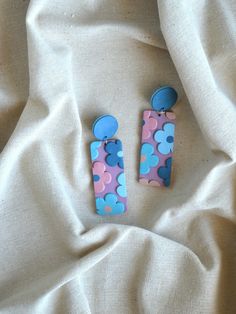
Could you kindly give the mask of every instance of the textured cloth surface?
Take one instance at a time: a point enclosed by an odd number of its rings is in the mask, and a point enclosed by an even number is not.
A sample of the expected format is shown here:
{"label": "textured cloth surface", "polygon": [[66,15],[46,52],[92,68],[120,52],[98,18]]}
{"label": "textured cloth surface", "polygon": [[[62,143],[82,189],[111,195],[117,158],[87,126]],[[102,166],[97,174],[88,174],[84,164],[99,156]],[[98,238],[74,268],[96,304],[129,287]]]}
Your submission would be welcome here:
{"label": "textured cloth surface", "polygon": [[[49,0],[0,0],[0,264],[0,313],[57,313],[146,314],[236,313],[236,230],[235,225],[236,97],[236,0],[151,0]],[[155,88],[161,85],[171,85],[178,91],[179,101],[174,108],[177,118],[172,187],[167,190],[137,184],[139,157],[141,115],[144,109],[150,109],[149,98]],[[124,157],[128,191],[128,212],[121,217],[103,218],[95,214],[89,150],[89,143],[94,139],[91,132],[91,123],[98,115],[107,113],[116,116],[120,126],[117,136],[123,141]]]}

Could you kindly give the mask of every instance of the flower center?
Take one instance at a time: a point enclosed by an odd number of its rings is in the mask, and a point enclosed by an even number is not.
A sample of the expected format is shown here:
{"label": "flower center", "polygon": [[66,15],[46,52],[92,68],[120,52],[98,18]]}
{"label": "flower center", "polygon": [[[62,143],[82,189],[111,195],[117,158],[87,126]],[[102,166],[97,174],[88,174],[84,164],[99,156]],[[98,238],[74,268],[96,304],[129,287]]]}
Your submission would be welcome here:
{"label": "flower center", "polygon": [[168,136],[166,140],[167,140],[168,143],[173,143],[174,139],[173,136]]}
{"label": "flower center", "polygon": [[98,175],[93,175],[93,180],[94,182],[98,182],[100,180],[100,176]]}
{"label": "flower center", "polygon": [[141,155],[141,162],[145,162],[147,158],[146,155]]}
{"label": "flower center", "polygon": [[121,158],[122,156],[123,158],[123,151],[118,151],[117,154],[117,156]]}
{"label": "flower center", "polygon": [[107,212],[111,212],[112,210],[113,209],[109,206],[105,206],[105,211]]}

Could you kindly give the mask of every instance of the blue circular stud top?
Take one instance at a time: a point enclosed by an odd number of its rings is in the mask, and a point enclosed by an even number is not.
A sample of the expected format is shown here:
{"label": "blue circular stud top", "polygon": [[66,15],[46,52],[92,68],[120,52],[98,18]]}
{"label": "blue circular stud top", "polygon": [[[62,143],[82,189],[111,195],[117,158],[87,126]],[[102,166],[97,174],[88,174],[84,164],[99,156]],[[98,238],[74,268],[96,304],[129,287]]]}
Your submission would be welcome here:
{"label": "blue circular stud top", "polygon": [[160,88],[155,91],[151,98],[151,105],[154,110],[159,111],[164,111],[168,110],[176,103],[178,96],[176,90],[169,86],[165,86]]}
{"label": "blue circular stud top", "polygon": [[99,117],[94,121],[92,128],[93,133],[96,138],[100,140],[106,140],[113,137],[116,132],[117,132],[118,128],[118,123],[115,117],[114,117],[110,115],[103,115]]}

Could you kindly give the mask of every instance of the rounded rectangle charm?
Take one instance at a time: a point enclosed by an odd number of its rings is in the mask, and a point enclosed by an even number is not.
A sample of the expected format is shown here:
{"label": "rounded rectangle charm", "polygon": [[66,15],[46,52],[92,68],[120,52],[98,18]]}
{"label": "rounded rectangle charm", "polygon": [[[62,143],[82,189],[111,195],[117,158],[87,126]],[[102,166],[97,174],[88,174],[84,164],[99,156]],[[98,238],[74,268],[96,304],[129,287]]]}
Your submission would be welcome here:
{"label": "rounded rectangle charm", "polygon": [[168,187],[170,184],[171,176],[172,160],[172,156],[174,147],[175,125],[175,120],[176,118],[174,112],[158,112],[154,110],[145,110],[143,113],[142,138],[141,143],[140,162],[139,173],[139,182],[143,184],[154,186],[164,186]]}
{"label": "rounded rectangle charm", "polygon": [[120,140],[112,139],[104,141],[96,141],[92,142],[90,146],[92,165],[93,182],[95,195],[96,210],[97,214],[102,215],[119,215],[124,213],[127,209],[127,195],[125,175],[124,170],[123,153],[122,144]]}

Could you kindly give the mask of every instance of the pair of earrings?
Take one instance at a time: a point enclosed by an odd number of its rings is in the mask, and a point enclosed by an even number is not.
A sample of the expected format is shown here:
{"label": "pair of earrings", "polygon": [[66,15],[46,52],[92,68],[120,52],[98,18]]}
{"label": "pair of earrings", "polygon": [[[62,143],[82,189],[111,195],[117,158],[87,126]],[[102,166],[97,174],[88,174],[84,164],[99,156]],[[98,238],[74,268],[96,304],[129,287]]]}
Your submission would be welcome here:
{"label": "pair of earrings", "polygon": [[[143,115],[140,158],[139,177],[139,182],[146,185],[155,186],[164,186],[168,187],[170,183],[172,163],[172,156],[174,143],[175,121],[175,114],[170,110],[177,100],[177,92],[171,87],[166,86],[155,91],[151,98],[151,102],[152,110],[144,110]],[[93,133],[97,140],[91,143],[90,147],[92,164],[93,181],[95,194],[96,212],[100,215],[119,215],[124,213],[127,209],[127,192],[124,168],[122,142],[118,139],[112,139],[118,128],[118,123],[115,117],[108,115],[103,115],[95,120],[93,124]]]}

